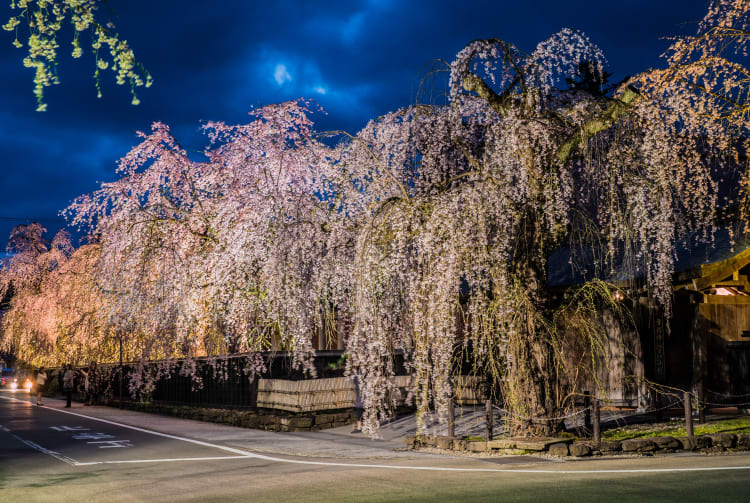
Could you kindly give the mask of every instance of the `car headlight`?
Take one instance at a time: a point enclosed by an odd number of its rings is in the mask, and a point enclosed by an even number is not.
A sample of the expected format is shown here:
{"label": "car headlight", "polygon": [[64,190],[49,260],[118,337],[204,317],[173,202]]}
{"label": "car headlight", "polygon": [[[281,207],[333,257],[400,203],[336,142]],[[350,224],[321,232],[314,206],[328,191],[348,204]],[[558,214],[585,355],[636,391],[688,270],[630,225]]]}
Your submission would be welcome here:
{"label": "car headlight", "polygon": [[26,381],[24,384],[24,387],[29,390],[32,388],[32,384],[31,381],[27,380]]}
{"label": "car headlight", "polygon": [[11,389],[17,389],[18,385],[19,384],[15,381],[13,381],[10,385]]}

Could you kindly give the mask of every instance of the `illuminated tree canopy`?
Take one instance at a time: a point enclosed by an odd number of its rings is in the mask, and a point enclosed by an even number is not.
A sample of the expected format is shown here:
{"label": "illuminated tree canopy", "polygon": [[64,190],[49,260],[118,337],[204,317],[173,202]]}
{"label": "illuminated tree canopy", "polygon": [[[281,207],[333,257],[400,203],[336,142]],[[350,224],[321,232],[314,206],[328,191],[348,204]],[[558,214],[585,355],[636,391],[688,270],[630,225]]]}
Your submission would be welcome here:
{"label": "illuminated tree canopy", "polygon": [[[604,55],[585,35],[567,28],[541,42],[528,54],[500,39],[473,40],[447,66],[450,75],[446,103],[414,105],[376,118],[354,136],[332,132],[325,140],[313,129],[308,102],[290,102],[260,108],[247,125],[206,124],[209,143],[202,161],[191,160],[167,126],[158,123],[120,163],[118,180],[76,200],[66,211],[74,223],[88,229],[96,241],[75,251],[61,245],[14,254],[2,270],[17,292],[4,324],[4,338],[34,361],[65,362],[72,354],[60,340],[112,353],[106,340],[126,339],[129,357],[148,359],[263,351],[271,346],[294,351],[296,363],[312,374],[312,335],[342,334],[348,356],[348,372],[360,378],[365,406],[365,429],[372,433],[392,411],[393,352],[402,351],[416,386],[414,397],[420,416],[432,407],[445,416],[459,362],[468,356],[476,372],[499,385],[507,407],[518,416],[514,431],[550,434],[561,425],[549,420],[570,408],[581,378],[595,379],[604,362],[603,310],[628,318],[614,298],[615,280],[627,278],[670,317],[676,242],[694,230],[710,241],[715,213],[721,205],[717,185],[727,157],[746,148],[747,69],[741,64],[747,33],[748,2],[714,1],[696,36],[675,39],[667,55],[668,69],[643,72],[608,95],[591,83],[604,82]],[[549,258],[559,249],[569,250],[570,265],[584,280],[559,295],[548,286]],[[580,348],[584,357],[572,361],[569,348]],[[587,85],[566,85],[588,75]]]}
{"label": "illuminated tree canopy", "polygon": [[44,100],[44,89],[59,82],[57,71],[58,36],[64,24],[69,22],[73,27],[72,58],[80,58],[85,52],[80,38],[87,32],[91,32],[91,41],[90,48],[94,57],[94,77],[98,97],[101,97],[100,75],[101,71],[112,70],[118,85],[128,84],[131,88],[133,106],[140,103],[134,88],[142,86],[149,87],[152,82],[151,76],[141,64],[136,61],[134,54],[126,42],[114,31],[115,27],[111,21],[101,22],[97,15],[101,4],[100,0],[11,0],[10,6],[14,13],[3,26],[3,29],[14,33],[13,45],[17,48],[23,48],[24,44],[19,40],[19,29],[27,28],[28,32],[26,44],[28,50],[22,65],[34,69],[34,93],[37,99],[37,111],[46,111],[47,105]]}

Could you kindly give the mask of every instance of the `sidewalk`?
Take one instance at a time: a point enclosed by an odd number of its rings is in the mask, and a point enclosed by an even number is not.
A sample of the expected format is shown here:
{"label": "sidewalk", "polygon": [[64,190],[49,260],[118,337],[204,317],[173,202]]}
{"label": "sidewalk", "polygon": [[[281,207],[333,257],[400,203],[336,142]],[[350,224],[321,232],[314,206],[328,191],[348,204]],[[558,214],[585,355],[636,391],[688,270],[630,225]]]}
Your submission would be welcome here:
{"label": "sidewalk", "polygon": [[[347,459],[445,458],[445,454],[441,456],[405,450],[404,436],[412,429],[400,423],[397,428],[385,428],[381,439],[371,439],[362,434],[352,434],[352,425],[315,432],[296,432],[292,433],[272,432],[172,417],[121,409],[107,406],[85,406],[78,402],[73,402],[71,409],[64,408],[65,400],[45,397],[44,404],[47,408],[57,409],[159,432],[263,453],[293,456],[334,458]],[[27,400],[34,403],[35,397],[20,394],[14,398]]]}
{"label": "sidewalk", "polygon": [[[406,450],[406,437],[416,435],[417,427],[415,414],[403,416],[381,426],[377,439],[372,439],[361,433],[352,433],[353,424],[314,432],[273,432],[181,418],[118,408],[114,406],[84,406],[79,402],[73,402],[72,409],[63,409],[65,400],[45,397],[44,402],[46,406],[151,430],[209,442],[217,442],[227,445],[263,453],[294,456],[336,458],[376,458],[380,459],[451,456],[447,454],[438,455]],[[457,436],[484,436],[486,427],[485,406],[470,407],[456,407],[455,432]],[[634,411],[627,413],[607,410],[602,413],[602,424],[608,423],[610,427],[636,423],[653,423],[652,414]],[[447,425],[439,422],[435,414],[426,414],[423,433],[429,435],[447,435]],[[506,426],[502,412],[498,408],[493,418],[493,430],[496,436],[503,434]],[[583,422],[584,414],[579,414],[565,422],[571,427]],[[19,394],[18,398],[29,396]]]}

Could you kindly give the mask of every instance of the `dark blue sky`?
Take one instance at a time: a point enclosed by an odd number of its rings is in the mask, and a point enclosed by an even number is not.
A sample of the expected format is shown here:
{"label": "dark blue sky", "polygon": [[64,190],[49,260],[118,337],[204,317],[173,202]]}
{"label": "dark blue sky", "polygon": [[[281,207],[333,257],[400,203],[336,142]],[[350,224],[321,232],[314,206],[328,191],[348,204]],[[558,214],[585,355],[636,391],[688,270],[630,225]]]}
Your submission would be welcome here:
{"label": "dark blue sky", "polygon": [[[153,76],[154,86],[139,90],[140,106],[131,106],[128,88],[116,86],[107,74],[103,80],[104,97],[97,100],[92,77],[94,64],[91,53],[72,61],[67,38],[61,40],[59,76],[62,84],[46,90],[47,112],[36,113],[31,70],[22,67],[23,50],[11,47],[12,34],[0,30],[0,71],[3,76],[0,103],[0,251],[16,221],[7,218],[40,219],[52,231],[64,224],[56,214],[78,195],[95,189],[99,182],[113,179],[116,161],[137,142],[136,130],[147,131],[153,121],[167,122],[187,149],[198,151],[205,144],[198,131],[203,120],[219,120],[234,123],[244,122],[251,107],[300,97],[314,98],[329,114],[318,118],[318,130],[345,129],[354,133],[371,118],[415,101],[415,89],[428,63],[436,58],[450,60],[466,43],[475,38],[499,37],[529,52],[540,41],[563,27],[580,29],[603,49],[616,80],[662,63],[658,57],[668,44],[659,37],[694,31],[707,6],[707,0],[602,2],[572,0],[523,2],[352,0],[337,2],[211,0],[110,0],[118,30]],[[0,9],[3,25],[11,13],[5,1]]]}

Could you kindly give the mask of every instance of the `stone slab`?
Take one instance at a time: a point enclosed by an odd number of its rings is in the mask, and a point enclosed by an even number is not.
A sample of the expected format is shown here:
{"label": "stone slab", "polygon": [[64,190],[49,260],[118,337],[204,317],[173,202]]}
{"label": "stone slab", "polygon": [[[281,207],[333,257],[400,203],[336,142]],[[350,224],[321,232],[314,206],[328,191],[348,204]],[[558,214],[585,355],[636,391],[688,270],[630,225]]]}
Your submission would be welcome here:
{"label": "stone slab", "polygon": [[739,434],[738,433],[737,438],[736,448],[740,450],[750,450],[750,435],[746,434]]}
{"label": "stone slab", "polygon": [[622,450],[621,441],[602,441],[596,446],[601,453],[607,453],[618,452]]}
{"label": "stone slab", "polygon": [[654,437],[650,439],[655,443],[658,449],[663,450],[674,450],[682,448],[682,444],[678,440],[673,437],[669,436],[664,436],[660,437]]}
{"label": "stone slab", "polygon": [[621,445],[623,452],[635,452],[639,453],[646,452],[651,452],[657,450],[657,445],[653,440],[649,439],[641,439],[637,438],[623,441]]}
{"label": "stone slab", "polygon": [[496,439],[488,442],[488,448],[493,449],[514,449],[528,451],[535,451],[539,452],[548,450],[551,445],[558,443],[569,443],[573,441],[571,439],[555,438],[537,438],[515,437],[510,437],[506,438]]}
{"label": "stone slab", "polygon": [[467,445],[467,450],[471,452],[485,452],[487,449],[487,442],[483,441],[474,441],[472,442],[468,442]]}
{"label": "stone slab", "polygon": [[549,446],[548,451],[549,454],[555,456],[564,457],[569,455],[569,445],[566,443],[556,443]]}
{"label": "stone slab", "polygon": [[581,443],[574,443],[569,446],[569,452],[571,456],[577,457],[581,457],[590,456],[592,452],[591,447],[585,444]]}
{"label": "stone slab", "polygon": [[693,437],[677,437],[677,439],[682,445],[682,449],[690,451],[709,448],[711,445],[711,439],[707,437],[703,436],[695,436]]}
{"label": "stone slab", "polygon": [[736,441],[736,437],[734,434],[726,433],[719,433],[715,434],[705,435],[711,439],[711,444],[712,446],[726,449],[734,447]]}

